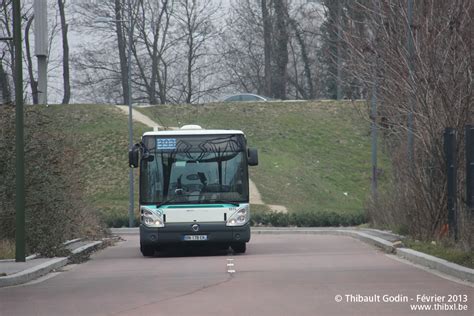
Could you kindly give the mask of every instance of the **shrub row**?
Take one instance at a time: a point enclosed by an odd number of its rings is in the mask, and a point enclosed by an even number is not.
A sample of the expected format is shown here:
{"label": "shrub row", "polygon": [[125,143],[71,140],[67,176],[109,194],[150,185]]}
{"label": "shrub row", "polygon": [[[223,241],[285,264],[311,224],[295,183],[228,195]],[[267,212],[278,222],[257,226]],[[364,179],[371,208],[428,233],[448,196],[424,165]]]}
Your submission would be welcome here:
{"label": "shrub row", "polygon": [[[117,214],[113,213],[115,214],[109,214],[103,215],[103,219],[106,225],[111,228],[114,228],[129,227],[129,219],[127,215],[125,214]],[[138,227],[140,223],[140,221],[139,217],[135,217],[134,226]]]}
{"label": "shrub row", "polygon": [[[278,213],[266,211],[267,212],[258,212],[252,215],[251,222],[251,226],[262,226],[285,227],[293,226],[302,227],[326,227],[349,226],[356,226],[367,222],[366,214],[362,213],[339,213],[331,211],[315,212],[289,213]],[[128,216],[121,214],[105,217],[106,224],[110,227],[118,228],[121,227],[128,227],[129,223]],[[135,218],[135,226],[139,226],[139,218]]]}
{"label": "shrub row", "polygon": [[310,212],[288,213],[263,212],[254,214],[252,215],[251,222],[252,226],[263,226],[286,227],[290,226],[303,227],[325,227],[348,226],[353,226],[362,224],[367,222],[367,217],[363,212],[357,213],[339,213],[332,211],[322,211],[318,212]]}

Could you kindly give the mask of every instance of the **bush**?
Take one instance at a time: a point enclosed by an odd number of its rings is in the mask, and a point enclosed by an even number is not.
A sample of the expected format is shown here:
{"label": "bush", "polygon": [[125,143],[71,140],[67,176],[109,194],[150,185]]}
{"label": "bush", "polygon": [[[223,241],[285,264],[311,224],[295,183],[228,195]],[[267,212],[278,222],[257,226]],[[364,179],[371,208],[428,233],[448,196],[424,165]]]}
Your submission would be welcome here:
{"label": "bush", "polygon": [[[102,217],[107,227],[115,228],[128,227],[129,227],[129,220],[128,215],[120,213],[109,213],[105,214],[105,212],[102,216]],[[134,226],[138,227],[140,223],[140,219],[139,217],[135,217]]]}
{"label": "bush", "polygon": [[359,225],[367,222],[367,218],[362,212],[358,213],[339,213],[332,211],[311,212],[289,213],[278,213],[266,211],[257,213],[252,216],[251,221],[251,226],[262,226],[285,227],[293,226],[300,227],[326,227],[349,226]]}
{"label": "bush", "polygon": [[[105,230],[97,215],[85,202],[82,197],[84,190],[78,171],[78,157],[76,149],[71,145],[71,140],[66,138],[55,130],[47,115],[43,114],[39,107],[27,107],[25,113],[25,157],[26,241],[28,253],[40,253],[46,256],[53,256],[62,254],[64,250],[62,244],[65,240],[81,237],[97,238],[104,235]],[[0,167],[0,240],[14,238],[15,232],[14,218],[15,210],[15,140],[14,109],[9,107],[2,107],[0,111],[0,161],[4,162]]]}

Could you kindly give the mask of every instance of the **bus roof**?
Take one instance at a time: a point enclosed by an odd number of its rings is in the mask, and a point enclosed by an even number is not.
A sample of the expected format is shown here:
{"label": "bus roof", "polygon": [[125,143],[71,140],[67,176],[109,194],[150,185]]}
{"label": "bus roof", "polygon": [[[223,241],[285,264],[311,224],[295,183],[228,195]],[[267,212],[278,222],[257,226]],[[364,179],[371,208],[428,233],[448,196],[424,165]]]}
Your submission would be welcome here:
{"label": "bus roof", "polygon": [[237,134],[243,135],[244,133],[239,130],[232,130],[210,129],[179,129],[177,130],[155,131],[145,132],[142,136],[174,136],[197,135],[239,135]]}

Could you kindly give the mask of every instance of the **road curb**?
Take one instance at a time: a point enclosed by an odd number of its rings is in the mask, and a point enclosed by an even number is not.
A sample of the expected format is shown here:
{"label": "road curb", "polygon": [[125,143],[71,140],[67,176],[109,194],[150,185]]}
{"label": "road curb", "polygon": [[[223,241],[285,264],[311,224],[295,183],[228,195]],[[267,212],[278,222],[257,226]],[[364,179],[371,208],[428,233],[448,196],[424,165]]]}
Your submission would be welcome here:
{"label": "road curb", "polygon": [[137,227],[133,227],[129,228],[127,227],[124,227],[120,228],[109,228],[110,232],[112,235],[127,234],[138,234],[139,232],[139,228]]}
{"label": "road curb", "polygon": [[54,258],[48,261],[33,267],[17,273],[10,275],[0,277],[0,287],[4,287],[22,284],[31,281],[44,275],[56,269],[58,269],[64,266],[68,263],[68,257],[57,257],[59,258]]}
{"label": "road curb", "polygon": [[440,258],[423,253],[407,248],[398,248],[396,254],[396,255],[417,264],[436,270],[448,275],[464,280],[474,283],[474,270],[448,261]]}
{"label": "road curb", "polygon": [[87,254],[96,249],[103,244],[103,241],[94,241],[71,251],[71,255],[67,257],[58,257],[42,263],[30,268],[10,275],[0,277],[0,288],[10,286],[22,284],[26,283],[45,275],[66,265],[71,262],[73,258],[78,256]]}
{"label": "road curb", "polygon": [[86,253],[91,251],[95,249],[99,246],[102,245],[103,241],[95,241],[75,249],[71,251],[72,255],[74,255]]}
{"label": "road curb", "polygon": [[381,238],[367,234],[367,233],[350,230],[330,229],[306,229],[290,230],[286,229],[282,230],[278,229],[266,229],[262,230],[258,229],[252,229],[252,233],[259,234],[302,234],[331,235],[346,236],[353,237],[362,241],[378,247],[382,249],[388,253],[394,253],[396,250],[392,243]]}
{"label": "road curb", "polygon": [[397,248],[390,242],[378,237],[366,233],[353,230],[343,229],[345,230],[331,229],[300,229],[296,230],[282,229],[254,229],[251,233],[260,234],[325,234],[349,236],[378,247],[388,253],[396,255],[411,262],[443,273],[459,279],[474,283],[474,270],[448,261],[440,258],[407,248]]}

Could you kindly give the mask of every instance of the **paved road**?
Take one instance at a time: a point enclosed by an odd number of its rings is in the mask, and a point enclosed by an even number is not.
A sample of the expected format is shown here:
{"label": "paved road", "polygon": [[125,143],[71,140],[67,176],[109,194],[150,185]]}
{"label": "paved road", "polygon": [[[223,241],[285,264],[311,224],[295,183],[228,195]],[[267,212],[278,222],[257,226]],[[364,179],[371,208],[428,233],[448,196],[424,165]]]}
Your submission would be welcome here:
{"label": "paved road", "polygon": [[[181,251],[167,254],[154,258],[144,258],[138,253],[138,235],[124,235],[125,241],[96,254],[87,263],[70,267],[65,271],[35,284],[0,289],[0,315],[220,315],[437,315],[472,315],[474,308],[474,291],[472,287],[444,279],[386,255],[368,245],[348,237],[312,235],[253,235],[247,254],[234,256],[225,252],[207,251]],[[452,303],[446,304],[450,295],[459,295],[453,298],[467,299],[468,312],[443,311],[431,312],[410,312],[410,305],[416,303],[418,295],[436,296],[436,300],[445,300],[437,307],[452,308]],[[383,302],[385,298],[407,302]],[[342,302],[335,302],[336,295],[341,295]],[[371,299],[376,302],[357,302]],[[234,267],[226,265],[230,262],[234,263]],[[235,273],[227,272],[233,268]]]}

